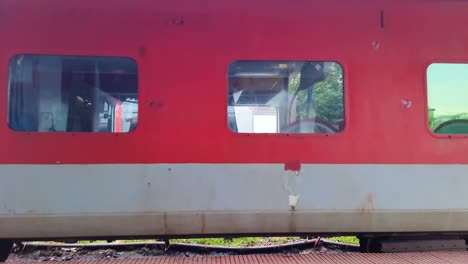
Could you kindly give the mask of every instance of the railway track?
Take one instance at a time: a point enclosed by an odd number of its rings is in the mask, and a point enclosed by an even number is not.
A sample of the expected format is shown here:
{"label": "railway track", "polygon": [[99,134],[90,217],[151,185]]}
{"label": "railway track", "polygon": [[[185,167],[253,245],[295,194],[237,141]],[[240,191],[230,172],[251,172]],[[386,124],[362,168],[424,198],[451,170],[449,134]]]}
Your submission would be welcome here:
{"label": "railway track", "polygon": [[228,255],[274,254],[290,254],[299,253],[304,254],[329,252],[355,252],[359,250],[359,246],[351,244],[341,243],[319,238],[281,244],[264,246],[233,247],[183,243],[170,243],[162,241],[158,242],[106,243],[95,243],[87,244],[65,243],[27,242],[15,244],[14,252],[9,259],[16,261],[22,260],[31,261],[53,261],[76,260],[111,259],[119,259],[149,257],[174,256],[198,256],[215,255],[219,256]]}
{"label": "railway track", "polygon": [[76,244],[72,243],[46,243],[28,242],[16,244],[14,248],[15,252],[6,262],[11,263],[35,263],[39,261],[59,262],[66,261],[72,264],[85,262],[89,264],[168,264],[215,263],[219,264],[230,263],[261,264],[265,263],[290,264],[345,263],[349,264],[358,263],[406,263],[423,264],[440,263],[468,263],[468,252],[437,252],[415,253],[383,253],[379,254],[357,253],[359,246],[350,244],[335,242],[319,238],[283,244],[267,246],[237,247],[212,246],[197,244],[157,242],[111,243]]}
{"label": "railway track", "polygon": [[91,243],[87,244],[71,243],[61,243],[33,242],[15,243],[15,251],[32,250],[47,250],[57,248],[80,248],[93,250],[102,249],[107,249],[124,250],[132,248],[145,247],[154,247],[165,248],[165,250],[186,251],[200,252],[209,251],[243,254],[256,253],[271,253],[277,251],[292,249],[299,249],[316,247],[320,245],[331,248],[338,249],[345,251],[359,251],[359,245],[337,242],[320,238],[318,239],[308,239],[301,241],[279,244],[264,246],[252,246],[238,247],[222,246],[206,245],[194,243],[171,243],[162,241],[148,242],[104,243]]}
{"label": "railway track", "polygon": [[141,242],[119,243],[92,243],[88,244],[66,243],[33,243],[29,242],[17,244],[16,246],[17,250],[45,250],[57,248],[72,248],[95,249],[106,249],[125,250],[125,249],[142,247],[165,248],[165,250],[201,252],[211,251],[227,253],[244,254],[270,253],[293,249],[298,249],[311,248],[319,246],[347,251],[355,252],[359,251],[359,245],[331,241],[326,239],[322,239],[311,239],[295,242],[274,245],[264,246],[233,247],[223,246],[204,245],[193,243],[180,243],[158,242]]}

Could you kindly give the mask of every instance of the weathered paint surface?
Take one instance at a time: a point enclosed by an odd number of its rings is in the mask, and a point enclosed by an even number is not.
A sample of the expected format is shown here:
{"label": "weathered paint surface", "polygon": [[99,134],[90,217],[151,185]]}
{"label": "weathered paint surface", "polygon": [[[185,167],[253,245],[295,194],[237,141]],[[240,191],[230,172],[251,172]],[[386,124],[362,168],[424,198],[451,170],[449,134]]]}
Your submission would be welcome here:
{"label": "weathered paint surface", "polygon": [[[320,165],[302,164],[300,176],[295,173],[286,177],[295,179],[292,189],[285,188],[285,170],[283,164],[175,164],[115,165],[0,165],[0,174],[3,183],[0,187],[0,237],[42,236],[103,235],[196,234],[275,232],[407,232],[453,231],[468,230],[468,222],[461,220],[468,215],[468,194],[465,190],[468,185],[468,165]],[[291,193],[301,197],[292,212],[288,199]]]}
{"label": "weathered paint surface", "polygon": [[[411,0],[292,0],[288,1],[252,0],[223,1],[215,0],[175,0],[169,1],[131,0],[100,1],[88,0],[0,0],[0,125],[0,194],[0,237],[31,237],[105,235],[280,232],[468,231],[468,168],[467,150],[468,136],[446,137],[432,135],[427,127],[427,102],[424,76],[428,65],[433,62],[468,62],[467,1]],[[137,129],[129,134],[55,133],[23,133],[11,131],[7,126],[8,60],[16,54],[90,55],[131,57],[137,62],[139,71],[139,116]],[[330,135],[244,135],[232,133],[227,126],[226,72],[229,64],[236,60],[273,60],[336,60],[344,69],[345,130],[341,133]]]}
{"label": "weathered paint surface", "polygon": [[[291,161],[319,164],[468,164],[467,137],[435,137],[428,129],[425,79],[426,67],[433,62],[468,62],[466,25],[468,21],[468,1],[412,0],[294,0],[290,1],[252,0],[225,1],[213,0],[174,0],[170,1],[136,0],[97,1],[91,0],[44,0],[38,1],[0,0],[0,106],[0,149],[0,164],[94,164],[143,163],[287,163]],[[10,131],[7,126],[8,60],[17,54],[91,55],[132,57],[137,63],[139,71],[139,112],[138,127],[134,132],[120,135],[101,133],[22,133]],[[344,71],[345,128],[342,133],[331,135],[243,135],[232,133],[227,126],[227,68],[235,60],[279,60],[322,60],[339,62]]]}

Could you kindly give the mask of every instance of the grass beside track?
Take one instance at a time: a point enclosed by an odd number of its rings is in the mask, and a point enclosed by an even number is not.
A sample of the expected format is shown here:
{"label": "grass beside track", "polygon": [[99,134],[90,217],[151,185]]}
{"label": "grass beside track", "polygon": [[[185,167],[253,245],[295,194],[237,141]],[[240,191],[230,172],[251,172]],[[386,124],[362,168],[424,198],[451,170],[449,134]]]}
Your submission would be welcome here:
{"label": "grass beside track", "polygon": [[343,236],[339,237],[334,237],[328,238],[328,240],[336,242],[340,242],[344,243],[351,244],[359,245],[359,239],[357,237],[349,236]]}
{"label": "grass beside track", "polygon": [[[197,244],[214,246],[239,247],[264,246],[289,243],[295,242],[301,240],[299,237],[242,237],[240,238],[234,238],[230,239],[220,238],[205,238],[183,239],[171,239],[170,242],[173,243],[182,243]],[[349,236],[342,236],[338,237],[332,237],[327,239],[335,242],[339,242],[351,244],[359,244],[359,240],[355,237]],[[153,242],[156,240],[118,240],[114,242],[122,243],[143,242]],[[105,243],[108,241],[102,240],[93,241],[87,240],[77,242],[81,244],[98,243]]]}

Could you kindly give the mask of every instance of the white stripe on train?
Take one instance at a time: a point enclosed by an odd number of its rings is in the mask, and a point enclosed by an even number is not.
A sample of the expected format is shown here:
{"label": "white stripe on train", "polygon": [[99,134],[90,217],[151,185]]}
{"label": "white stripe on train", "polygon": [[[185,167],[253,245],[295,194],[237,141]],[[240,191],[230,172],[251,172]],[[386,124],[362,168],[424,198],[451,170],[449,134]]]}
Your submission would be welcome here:
{"label": "white stripe on train", "polygon": [[[468,231],[468,191],[468,165],[326,165],[302,164],[300,172],[285,171],[283,164],[112,164],[108,165],[0,165],[0,237],[18,238],[88,236],[106,236],[187,234],[322,232],[423,232]],[[290,196],[298,196],[298,202],[293,211],[289,203]]]}

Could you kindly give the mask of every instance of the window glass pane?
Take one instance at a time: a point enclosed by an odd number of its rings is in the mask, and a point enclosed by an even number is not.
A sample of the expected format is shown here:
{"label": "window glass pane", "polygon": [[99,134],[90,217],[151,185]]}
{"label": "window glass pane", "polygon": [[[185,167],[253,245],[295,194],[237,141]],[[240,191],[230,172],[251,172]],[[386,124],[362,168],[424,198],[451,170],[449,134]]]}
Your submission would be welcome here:
{"label": "window glass pane", "polygon": [[427,78],[429,122],[429,126],[434,133],[441,134],[468,134],[468,64],[435,63],[430,65],[427,71]]}
{"label": "window glass pane", "polygon": [[137,66],[134,61],[128,58],[29,55],[18,55],[11,59],[9,67],[9,102],[8,123],[10,128],[16,131],[45,132],[128,132],[135,129],[138,117]]}
{"label": "window glass pane", "polygon": [[238,61],[230,64],[228,74],[228,116],[229,126],[232,131],[240,133],[320,133],[333,134],[344,129],[343,78],[342,68],[337,62],[271,61]]}

